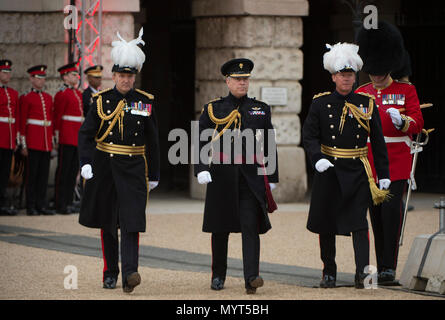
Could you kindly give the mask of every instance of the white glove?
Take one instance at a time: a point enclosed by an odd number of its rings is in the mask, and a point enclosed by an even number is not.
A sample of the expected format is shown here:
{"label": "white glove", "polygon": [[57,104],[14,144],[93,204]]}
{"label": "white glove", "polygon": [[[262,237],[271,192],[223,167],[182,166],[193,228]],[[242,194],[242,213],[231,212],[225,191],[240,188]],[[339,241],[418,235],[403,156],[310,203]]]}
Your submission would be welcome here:
{"label": "white glove", "polygon": [[198,173],[197,177],[199,185],[200,184],[206,184],[213,181],[212,180],[211,177],[210,172],[206,171],[201,171],[203,172]]}
{"label": "white glove", "polygon": [[334,166],[329,160],[325,159],[321,159],[317,161],[315,165],[316,170],[321,173],[325,171],[330,167],[334,167]]}
{"label": "white glove", "polygon": [[269,183],[269,186],[271,191],[276,188],[276,184],[274,183]]}
{"label": "white glove", "polygon": [[87,180],[92,178],[93,176],[92,168],[90,164],[85,164],[87,165],[82,166],[81,171],[81,176],[85,179]]}
{"label": "white glove", "polygon": [[391,183],[390,179],[383,179],[379,180],[379,186],[380,190],[384,189],[388,189]]}
{"label": "white glove", "polygon": [[149,192],[158,186],[159,182],[160,181],[149,181]]}
{"label": "white glove", "polygon": [[388,108],[386,111],[390,116],[393,123],[397,128],[401,126],[402,124],[402,119],[399,110],[395,108]]}

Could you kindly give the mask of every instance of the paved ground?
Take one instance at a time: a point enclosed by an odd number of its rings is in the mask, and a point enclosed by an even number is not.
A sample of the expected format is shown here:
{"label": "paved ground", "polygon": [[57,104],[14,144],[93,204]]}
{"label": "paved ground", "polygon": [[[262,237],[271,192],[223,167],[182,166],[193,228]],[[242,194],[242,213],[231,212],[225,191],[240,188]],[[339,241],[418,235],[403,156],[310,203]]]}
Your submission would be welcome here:
{"label": "paved ground", "polygon": [[[235,299],[262,300],[299,300],[334,299],[385,300],[444,299],[406,291],[399,287],[359,290],[353,288],[353,274],[355,270],[351,237],[337,237],[338,288],[329,290],[317,288],[321,273],[317,235],[311,233],[305,229],[308,209],[308,203],[281,204],[277,212],[271,214],[272,230],[261,238],[261,274],[265,280],[265,286],[252,296],[245,295],[242,277],[242,263],[241,238],[239,234],[231,234],[229,246],[229,269],[225,289],[219,292],[210,291],[210,235],[201,231],[203,202],[176,195],[164,194],[160,195],[152,194],[148,218],[148,232],[140,235],[140,269],[142,284],[131,294],[122,293],[120,278],[116,290],[101,289],[102,271],[102,255],[98,230],[82,227],[77,223],[78,215],[29,217],[22,213],[15,217],[0,217],[0,299],[33,299],[89,300],[93,299],[204,300],[231,300]],[[420,234],[432,234],[438,230],[438,210],[432,208],[441,195],[419,194],[415,193],[413,197],[414,211],[409,212],[404,243],[400,250],[398,272],[399,277],[407,258],[413,239]],[[78,277],[76,290],[65,289],[64,283],[72,273],[66,266],[76,266]],[[371,264],[375,264],[374,251],[371,245]],[[373,244],[372,231],[370,237]]]}

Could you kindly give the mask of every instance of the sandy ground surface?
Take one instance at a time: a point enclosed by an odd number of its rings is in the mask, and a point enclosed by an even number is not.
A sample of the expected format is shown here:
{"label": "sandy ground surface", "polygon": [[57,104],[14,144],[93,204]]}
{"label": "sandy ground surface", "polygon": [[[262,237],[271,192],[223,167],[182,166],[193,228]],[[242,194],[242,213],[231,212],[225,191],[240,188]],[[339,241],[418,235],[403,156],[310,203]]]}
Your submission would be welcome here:
{"label": "sandy ground surface", "polygon": [[[192,272],[140,267],[139,271],[142,277],[142,284],[131,294],[123,294],[120,279],[116,290],[106,290],[101,288],[102,272],[103,264],[102,259],[62,252],[24,246],[0,241],[0,299],[80,299],[84,300],[109,299],[188,300],[229,300],[233,299],[264,300],[315,300],[319,299],[402,300],[442,299],[398,290],[379,289],[373,290],[359,290],[349,287],[344,287],[328,290],[267,281],[264,287],[259,289],[256,295],[247,296],[244,291],[243,278],[227,277],[224,291],[217,292],[210,290],[210,272]],[[280,210],[271,215],[272,230],[261,237],[261,261],[266,262],[321,269],[322,265],[319,257],[318,236],[306,230],[307,205],[283,205]],[[202,214],[198,212],[192,213],[187,211],[198,210],[196,203],[187,210],[163,213],[156,209],[156,201],[153,201],[154,213],[148,215],[147,232],[140,235],[140,244],[206,254],[210,254],[210,235],[201,232]],[[0,225],[18,226],[63,234],[85,235],[99,239],[99,230],[84,228],[77,223],[78,215],[60,216],[43,216],[31,217],[20,215],[15,217],[0,217]],[[418,234],[433,234],[438,228],[438,211],[419,206],[417,210],[410,212],[406,228],[404,245],[400,249],[398,272],[399,277],[407,258],[412,242]],[[339,272],[355,273],[355,268],[351,237],[337,237],[337,263]],[[68,265],[76,266],[78,273],[77,290],[66,290],[63,282],[68,273],[64,273],[64,268]],[[229,257],[242,259],[241,234],[232,234],[229,243]],[[371,264],[375,264],[372,232],[370,230],[371,250]],[[0,234],[0,238],[6,234]]]}

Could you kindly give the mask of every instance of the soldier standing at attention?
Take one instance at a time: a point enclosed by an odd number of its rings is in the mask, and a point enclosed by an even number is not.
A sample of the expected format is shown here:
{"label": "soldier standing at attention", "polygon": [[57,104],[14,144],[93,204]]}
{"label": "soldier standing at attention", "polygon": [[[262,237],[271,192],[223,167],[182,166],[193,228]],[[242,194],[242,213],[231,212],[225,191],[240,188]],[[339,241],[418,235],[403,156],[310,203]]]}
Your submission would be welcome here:
{"label": "soldier standing at attention", "polygon": [[[332,288],[336,286],[337,267],[335,261],[335,235],[352,235],[356,266],[355,288],[364,288],[365,269],[369,264],[369,249],[367,211],[372,202],[380,204],[387,196],[389,184],[390,185],[387,154],[378,111],[375,106],[373,97],[366,94],[356,94],[352,90],[358,72],[363,64],[358,52],[358,46],[346,43],[339,43],[333,46],[327,45],[330,51],[324,54],[324,68],[329,71],[336,86],[334,93],[327,92],[315,95],[303,128],[303,144],[310,160],[316,169],[314,178],[307,229],[319,235],[321,258],[324,265],[320,288]],[[371,142],[379,181],[380,189],[376,186],[367,157],[368,153],[366,144],[369,136]]]}
{"label": "soldier standing at attention", "polygon": [[47,208],[47,204],[46,197],[50,164],[50,156],[53,145],[53,103],[51,95],[43,91],[46,75],[47,66],[43,65],[38,65],[28,69],[29,77],[32,86],[31,90],[20,98],[21,112],[20,128],[21,136],[22,153],[27,159],[26,196],[26,201],[27,215],[51,215],[55,213]]}
{"label": "soldier standing at attention", "polygon": [[82,93],[76,88],[79,82],[79,74],[75,63],[71,63],[59,68],[58,71],[64,83],[54,98],[54,127],[56,140],[58,144],[58,164],[56,172],[55,191],[55,207],[57,212],[63,214],[75,213],[75,210],[71,206],[73,198],[77,175],[79,170],[78,141],[78,131],[84,119],[82,100]]}
{"label": "soldier standing at attention", "polygon": [[9,207],[8,200],[6,194],[10,174],[12,157],[17,145],[18,130],[19,118],[19,96],[17,91],[9,87],[8,84],[11,78],[11,70],[12,62],[9,60],[0,60],[0,215],[16,215],[17,211]]}
{"label": "soldier standing at attention", "polygon": [[86,116],[93,102],[92,95],[98,92],[101,85],[102,79],[102,74],[103,66],[99,65],[88,67],[84,72],[87,76],[89,86],[84,90],[82,96],[84,111],[84,115]]}
{"label": "soldier standing at attention", "polygon": [[[370,216],[374,234],[378,276],[378,282],[390,284],[395,281],[401,227],[403,219],[404,206],[402,198],[407,186],[407,181],[410,177],[412,162],[412,156],[410,146],[413,134],[421,132],[424,123],[415,86],[408,82],[393,80],[390,73],[401,68],[408,57],[404,57],[405,53],[402,36],[396,27],[381,20],[377,29],[361,29],[357,38],[364,63],[363,70],[370,75],[371,82],[361,86],[355,91],[369,94],[375,97],[375,101],[382,123],[382,128],[388,153],[392,196],[389,201],[370,207]],[[369,160],[374,171],[374,164],[372,153],[369,153]],[[404,111],[398,110],[404,107]]]}
{"label": "soldier standing at attention", "polygon": [[[263,280],[259,275],[260,247],[260,234],[266,233],[271,227],[268,212],[272,212],[276,208],[270,191],[278,181],[278,169],[276,148],[268,147],[276,142],[271,119],[271,108],[263,102],[248,97],[249,77],[254,65],[250,59],[234,59],[225,63],[221,68],[222,75],[226,78],[226,83],[229,90],[228,96],[210,102],[204,106],[199,122],[200,135],[205,129],[215,130],[211,141],[213,150],[211,164],[200,158],[200,163],[195,165],[195,174],[200,184],[207,184],[204,214],[203,231],[212,233],[211,239],[212,251],[212,271],[211,290],[223,290],[226,276],[229,232],[242,232],[243,264],[246,294],[255,294],[257,288],[263,286]],[[263,150],[253,148],[255,137],[261,142],[263,137]],[[265,155],[269,158],[267,172],[262,159]],[[204,146],[208,142],[200,141],[200,154]],[[250,132],[252,139],[243,140]],[[237,152],[237,145],[241,147],[241,152]],[[224,146],[228,146],[230,150],[225,151]]]}
{"label": "soldier standing at attention", "polygon": [[130,293],[142,281],[138,269],[139,233],[146,231],[146,208],[149,191],[157,186],[160,178],[159,142],[153,95],[138,89],[133,88],[136,76],[145,61],[145,54],[136,44],[143,44],[141,28],[138,38],[127,43],[118,35],[121,41],[113,41],[111,54],[114,64],[112,70],[115,87],[101,91],[93,96],[93,104],[79,132],[79,147],[81,175],[86,180],[78,223],[88,227],[101,229],[101,237],[104,262],[103,277],[103,288],[114,289],[119,275],[119,251],[118,228],[120,228],[120,248],[122,271],[122,287],[124,292]]}

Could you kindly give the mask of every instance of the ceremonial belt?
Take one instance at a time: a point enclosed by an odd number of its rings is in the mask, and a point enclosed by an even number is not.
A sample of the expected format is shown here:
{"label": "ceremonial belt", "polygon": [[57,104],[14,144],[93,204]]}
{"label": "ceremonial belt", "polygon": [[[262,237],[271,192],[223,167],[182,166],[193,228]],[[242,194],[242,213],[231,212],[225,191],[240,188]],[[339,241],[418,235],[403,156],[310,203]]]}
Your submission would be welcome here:
{"label": "ceremonial belt", "polygon": [[385,200],[388,200],[390,196],[389,194],[389,190],[380,190],[377,186],[375,182],[370,164],[367,156],[368,152],[368,147],[359,148],[355,149],[349,149],[335,148],[323,145],[321,145],[321,152],[326,155],[338,158],[347,158],[352,159],[359,158],[362,162],[365,169],[367,175],[371,193],[374,205],[377,205],[381,203]]}
{"label": "ceremonial belt", "polygon": [[62,120],[77,122],[83,122],[84,118],[85,117],[79,116],[73,116],[67,115],[63,115],[62,118]]}
{"label": "ceremonial belt", "polygon": [[15,118],[9,117],[0,117],[0,122],[11,123],[15,123]]}
{"label": "ceremonial belt", "polygon": [[[408,147],[412,147],[411,146],[412,141],[409,136],[391,137],[384,136],[385,143],[398,143],[402,142],[406,143]],[[368,141],[366,142],[370,143],[370,140],[368,136]]]}
{"label": "ceremonial belt", "polygon": [[31,124],[40,126],[44,126],[46,127],[51,126],[51,121],[35,119],[27,119],[27,124]]}
{"label": "ceremonial belt", "polygon": [[98,142],[96,146],[98,150],[112,154],[129,155],[129,156],[138,155],[145,155],[145,145],[139,146],[131,146],[123,145],[111,144],[100,142]]}

